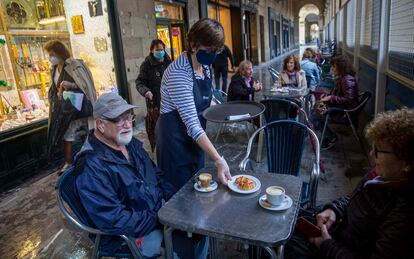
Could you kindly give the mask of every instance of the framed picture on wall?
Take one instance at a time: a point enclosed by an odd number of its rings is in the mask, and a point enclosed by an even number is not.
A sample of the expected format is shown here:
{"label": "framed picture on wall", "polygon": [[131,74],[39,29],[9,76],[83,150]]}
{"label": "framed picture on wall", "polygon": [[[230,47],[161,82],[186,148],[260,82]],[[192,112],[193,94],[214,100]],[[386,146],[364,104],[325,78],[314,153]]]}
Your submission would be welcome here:
{"label": "framed picture on wall", "polygon": [[37,89],[32,89],[28,90],[25,90],[21,91],[21,96],[26,109],[30,109],[35,108],[39,108],[41,104],[41,101],[38,94]]}
{"label": "framed picture on wall", "polygon": [[84,27],[82,15],[71,16],[72,29],[74,34],[80,34],[84,33]]}

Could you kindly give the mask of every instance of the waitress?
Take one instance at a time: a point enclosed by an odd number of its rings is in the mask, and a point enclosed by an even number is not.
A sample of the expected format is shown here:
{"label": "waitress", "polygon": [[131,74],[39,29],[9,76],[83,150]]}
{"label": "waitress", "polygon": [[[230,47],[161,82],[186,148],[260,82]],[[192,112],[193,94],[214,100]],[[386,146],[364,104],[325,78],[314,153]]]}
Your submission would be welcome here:
{"label": "waitress", "polygon": [[166,175],[167,180],[174,185],[177,191],[199,170],[204,167],[204,152],[215,162],[218,179],[225,185],[231,178],[229,168],[224,158],[218,153],[205,133],[206,121],[202,116],[202,112],[209,107],[212,97],[212,74],[210,68],[217,54],[223,50],[224,44],[224,31],[222,25],[217,21],[206,18],[198,21],[192,26],[188,34],[187,39],[189,50],[181,54],[165,71],[161,86],[161,114],[156,127],[156,149],[158,165]]}

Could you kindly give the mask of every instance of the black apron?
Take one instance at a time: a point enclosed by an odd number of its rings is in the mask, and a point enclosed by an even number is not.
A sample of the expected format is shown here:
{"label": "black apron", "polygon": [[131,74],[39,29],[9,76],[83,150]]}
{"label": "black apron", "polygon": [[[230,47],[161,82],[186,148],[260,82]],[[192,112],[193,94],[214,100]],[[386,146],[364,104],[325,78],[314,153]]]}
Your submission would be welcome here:
{"label": "black apron", "polygon": [[[177,192],[198,170],[204,167],[204,152],[197,144],[187,133],[187,129],[177,110],[175,110],[164,114],[161,114],[156,126],[156,147],[157,161],[158,165],[165,175],[167,180],[175,187]],[[189,62],[192,69],[193,81],[193,92],[195,105],[200,123],[204,130],[206,127],[206,121],[202,116],[202,112],[209,107],[212,97],[212,87],[211,72],[209,79],[203,69],[204,79],[195,79],[194,72],[192,65],[191,57],[188,55]]]}

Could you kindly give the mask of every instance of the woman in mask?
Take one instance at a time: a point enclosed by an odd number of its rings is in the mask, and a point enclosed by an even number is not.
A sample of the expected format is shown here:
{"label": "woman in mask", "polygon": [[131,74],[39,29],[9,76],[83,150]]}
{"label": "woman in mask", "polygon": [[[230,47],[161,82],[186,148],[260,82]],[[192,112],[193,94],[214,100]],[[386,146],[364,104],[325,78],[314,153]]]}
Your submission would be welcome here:
{"label": "woman in mask", "polygon": [[139,74],[135,82],[138,91],[142,96],[146,98],[147,112],[146,127],[149,140],[151,145],[152,151],[154,151],[155,145],[155,126],[159,116],[160,102],[161,97],[160,92],[161,80],[165,70],[171,62],[171,59],[165,51],[165,45],[160,39],[156,39],[151,42],[149,54],[141,65]]}
{"label": "woman in mask", "polygon": [[198,170],[204,167],[204,153],[213,160],[217,170],[218,179],[225,185],[231,177],[229,168],[225,160],[217,151],[205,133],[206,121],[202,116],[202,112],[210,106],[212,95],[212,75],[210,67],[218,53],[223,50],[224,42],[224,31],[222,25],[216,20],[206,18],[198,21],[191,27],[187,36],[188,51],[182,53],[165,71],[161,86],[161,114],[156,127],[156,149],[158,165],[166,175],[167,180],[175,186],[177,192]]}
{"label": "woman in mask", "polygon": [[[62,41],[55,40],[47,42],[44,48],[49,55],[49,60],[52,65],[51,74],[51,83],[48,94],[49,106],[49,113],[47,151],[48,159],[52,159],[57,146],[63,141],[63,150],[65,163],[59,172],[62,172],[73,163],[72,150],[72,145],[81,130],[88,131],[88,120],[92,115],[92,106],[96,99],[96,93],[91,72],[82,60],[72,58],[69,50]],[[74,94],[83,94],[82,103],[80,110],[74,107],[68,97]]]}

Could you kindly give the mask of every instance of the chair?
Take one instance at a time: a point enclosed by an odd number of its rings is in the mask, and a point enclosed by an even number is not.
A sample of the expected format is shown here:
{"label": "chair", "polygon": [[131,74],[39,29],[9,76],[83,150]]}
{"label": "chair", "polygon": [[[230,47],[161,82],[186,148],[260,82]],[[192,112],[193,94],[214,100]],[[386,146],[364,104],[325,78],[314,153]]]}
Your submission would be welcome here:
{"label": "chair", "polygon": [[315,133],[309,128],[303,124],[292,120],[279,120],[267,124],[256,130],[250,138],[248,144],[246,155],[240,163],[239,168],[244,171],[250,159],[249,157],[254,139],[261,131],[265,130],[268,167],[268,172],[273,173],[288,174],[298,176],[300,172],[300,167],[306,136],[309,135],[315,144],[314,154],[315,152],[315,160],[310,177],[309,182],[304,182],[302,187],[301,206],[309,204],[310,208],[315,208],[318,182],[320,170],[319,142]]}
{"label": "chair", "polygon": [[285,120],[289,119],[289,115],[293,109],[297,109],[298,112],[300,109],[299,105],[291,101],[285,99],[275,98],[271,98],[273,99],[262,100],[261,103],[265,106],[265,110],[263,114],[265,119],[265,123],[267,123],[278,120]]}
{"label": "chair", "polygon": [[274,82],[275,82],[280,78],[279,73],[277,70],[269,66],[268,69],[273,81]]}
{"label": "chair", "polygon": [[329,119],[332,113],[337,113],[341,114],[341,113],[346,115],[347,121],[351,127],[353,135],[359,143],[363,152],[366,155],[365,149],[356,129],[355,125],[355,121],[358,117],[360,113],[371,97],[372,96],[371,92],[366,91],[368,92],[364,92],[360,93],[358,105],[354,108],[349,110],[336,107],[334,107],[328,108],[328,111],[326,112],[325,121],[321,137],[321,143],[323,143],[324,138],[327,125],[328,125]]}
{"label": "chair", "polygon": [[[87,216],[84,214],[82,205],[74,194],[76,177],[75,174],[75,166],[70,166],[59,179],[56,185],[58,206],[61,211],[66,217],[67,219],[81,229],[91,234],[95,235],[94,247],[91,258],[99,258],[103,256],[107,257],[128,258],[144,258],[139,249],[134,239],[130,238],[125,235],[118,235],[125,241],[129,248],[130,252],[114,253],[105,253],[101,251],[100,242],[102,235],[111,235],[89,226]],[[74,217],[66,207],[65,203],[75,215]]]}
{"label": "chair", "polygon": [[227,97],[227,93],[226,93],[223,91],[219,89],[213,89],[212,92],[212,97],[214,101],[218,104],[221,104],[225,102],[224,97]]}

